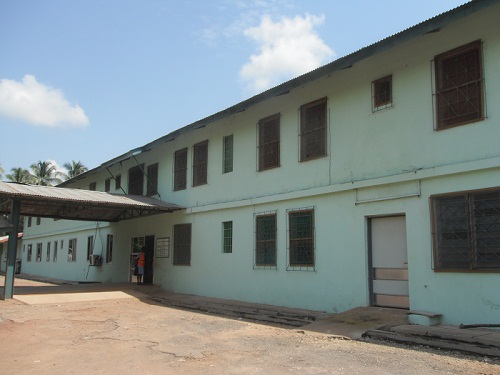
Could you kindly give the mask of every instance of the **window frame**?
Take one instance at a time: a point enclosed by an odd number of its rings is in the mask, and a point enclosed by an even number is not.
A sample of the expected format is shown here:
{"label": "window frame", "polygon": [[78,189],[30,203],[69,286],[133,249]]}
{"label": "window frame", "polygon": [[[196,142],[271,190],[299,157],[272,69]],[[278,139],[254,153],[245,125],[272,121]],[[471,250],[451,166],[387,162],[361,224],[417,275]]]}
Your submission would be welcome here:
{"label": "window frame", "polygon": [[187,189],[187,181],[188,159],[188,148],[186,147],[181,149],[174,152],[174,168],[173,172],[174,176],[173,191],[179,191]]}
{"label": "window frame", "polygon": [[[280,145],[281,141],[280,128],[280,113],[278,113],[259,120],[258,125],[258,172],[280,167]],[[269,155],[275,155],[274,159],[269,162]]]}
{"label": "window frame", "polygon": [[119,175],[118,175],[114,178],[115,180],[115,190],[117,190],[121,189],[121,177],[122,177],[120,173]]}
{"label": "window frame", "polygon": [[57,262],[58,250],[58,242],[56,239],[54,242],[53,262]]}
{"label": "window frame", "polygon": [[[431,231],[433,250],[433,271],[438,272],[481,273],[500,273],[500,188],[492,188],[435,195],[430,196]],[[462,227],[452,232],[442,230],[443,225],[453,225],[453,219],[445,223],[439,218],[441,213],[439,203],[456,201],[463,197]],[[491,252],[496,258],[496,265],[490,267],[486,266],[487,262],[477,260],[485,254],[481,250],[485,243],[489,241],[496,241],[497,250]],[[466,253],[462,253],[462,260],[455,258],[446,264],[441,258],[450,256],[454,249],[449,250],[450,245],[444,246],[447,242],[455,244],[451,241],[463,241],[462,248],[466,247]],[[498,207],[494,207],[488,202],[487,208],[481,207],[481,201],[477,198],[497,194],[496,200]],[[488,229],[497,228],[497,230],[485,231],[480,230],[481,221],[495,216],[497,221],[493,223],[487,223]],[[451,207],[445,207],[449,212]],[[486,214],[478,215],[484,211]],[[499,234],[492,236],[495,232]],[[454,222],[460,224],[458,220]]]}
{"label": "window frame", "polygon": [[[485,116],[484,70],[483,65],[483,58],[482,43],[480,39],[445,52],[435,56],[433,61],[434,75],[433,73],[434,82],[435,128],[436,131],[444,130],[484,120]],[[444,81],[447,76],[446,72],[444,71],[446,64],[471,54],[475,54],[474,58],[476,65],[477,75],[469,81],[459,83],[445,87]],[[476,113],[472,112],[451,118],[452,117],[445,118],[443,112],[448,108],[454,109],[450,103],[447,107],[443,102],[448,98],[445,98],[446,94],[453,96],[454,91],[456,97],[463,94],[463,89],[468,88],[467,94],[473,91],[470,88],[477,84],[476,90],[478,105]],[[468,66],[463,70],[468,73],[471,71]],[[472,103],[469,99],[464,101],[468,103]]]}
{"label": "window frame", "polygon": [[42,242],[38,242],[36,248],[36,262],[41,262],[42,260],[43,247],[43,243]]}
{"label": "window frame", "polygon": [[[315,207],[306,207],[308,208],[292,209],[287,210],[287,267],[287,271],[315,271],[316,260],[315,237],[316,239],[315,228]],[[292,217],[304,216],[304,214],[310,214],[310,226],[309,230],[311,235],[308,237],[292,237],[293,232]],[[296,254],[291,254],[296,246],[295,244],[301,241],[311,241],[310,249],[312,261],[310,263],[300,262],[295,262],[294,259],[299,256]]]}
{"label": "window frame", "polygon": [[154,163],[156,164],[152,164],[147,167],[147,187],[146,192],[147,196],[151,196],[158,195],[158,187],[159,167],[159,163]]}
{"label": "window frame", "polygon": [[77,250],[77,239],[75,238],[73,238],[68,240],[68,258],[67,256],[68,262],[76,262]]}
{"label": "window frame", "polygon": [[[377,112],[384,109],[391,108],[393,105],[393,94],[392,75],[388,75],[378,79],[372,82],[372,112]],[[385,94],[388,90],[388,98],[384,100],[380,100],[380,94],[382,90]],[[387,91],[384,84],[389,83],[389,88]]]}
{"label": "window frame", "polygon": [[[301,106],[299,111],[300,115],[300,127],[299,132],[300,144],[299,161],[304,162],[317,159],[328,156],[327,142],[328,132],[328,104],[327,97],[326,97],[307,103]],[[325,106],[322,110],[324,123],[323,126],[319,126],[309,130],[310,126],[308,120],[307,122],[308,115],[311,111],[320,106]],[[319,141],[314,138],[314,134],[319,134]],[[312,153],[305,154],[312,149],[317,150]],[[311,147],[316,143],[322,147]]]}
{"label": "window frame", "polygon": [[95,237],[93,235],[89,235],[87,239],[87,259],[89,262],[91,257],[92,257],[94,250],[95,241]]}
{"label": "window frame", "polygon": [[28,244],[27,247],[27,262],[31,262],[32,260],[33,246],[32,244]]}
{"label": "window frame", "polygon": [[208,140],[204,140],[193,145],[192,171],[192,186],[195,187],[207,184],[208,180],[207,176],[208,174]]}
{"label": "window frame", "polygon": [[192,223],[184,223],[182,224],[177,224],[173,226],[173,265],[178,266],[191,266],[191,254],[192,232]]}
{"label": "window frame", "polygon": [[224,174],[228,173],[233,172],[234,166],[234,136],[232,133],[231,135],[225,136],[223,138],[223,166],[222,173]]}
{"label": "window frame", "polygon": [[105,181],[105,186],[104,191],[106,192],[110,192],[111,188],[111,178],[106,178]]}
{"label": "window frame", "polygon": [[225,254],[231,254],[233,251],[233,221],[224,221],[226,222],[222,222],[222,253]]}
{"label": "window frame", "polygon": [[128,194],[133,195],[144,195],[144,164],[140,164],[135,166],[128,169]]}
{"label": "window frame", "polygon": [[49,240],[46,245],[46,262],[50,262],[51,260],[51,243]]}
{"label": "window frame", "polygon": [[[277,269],[278,261],[278,230],[277,211],[271,211],[269,212],[256,213],[254,216],[254,223],[255,227],[254,234],[254,269]],[[274,227],[273,231],[261,233],[261,228],[265,229],[260,223],[265,224],[263,223],[268,220],[272,220]],[[259,259],[268,257],[271,252],[271,261],[262,261]],[[262,245],[264,251],[260,250]],[[272,236],[267,236],[267,234],[272,234]]]}
{"label": "window frame", "polygon": [[106,263],[112,263],[113,253],[113,240],[114,242],[113,234],[107,234],[106,241]]}

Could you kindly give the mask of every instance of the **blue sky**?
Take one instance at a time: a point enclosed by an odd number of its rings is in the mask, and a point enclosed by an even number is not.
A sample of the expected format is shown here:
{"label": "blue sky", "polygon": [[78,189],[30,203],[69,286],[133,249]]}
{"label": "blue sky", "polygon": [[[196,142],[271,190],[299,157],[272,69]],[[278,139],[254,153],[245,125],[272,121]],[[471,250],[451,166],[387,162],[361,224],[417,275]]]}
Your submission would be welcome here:
{"label": "blue sky", "polygon": [[357,50],[466,2],[457,0],[380,0],[376,2],[364,0],[209,0],[0,0],[0,164],[7,174],[14,167],[28,168],[35,162],[49,160],[59,165],[75,160],[93,168],[112,158],[235,104],[269,88]]}

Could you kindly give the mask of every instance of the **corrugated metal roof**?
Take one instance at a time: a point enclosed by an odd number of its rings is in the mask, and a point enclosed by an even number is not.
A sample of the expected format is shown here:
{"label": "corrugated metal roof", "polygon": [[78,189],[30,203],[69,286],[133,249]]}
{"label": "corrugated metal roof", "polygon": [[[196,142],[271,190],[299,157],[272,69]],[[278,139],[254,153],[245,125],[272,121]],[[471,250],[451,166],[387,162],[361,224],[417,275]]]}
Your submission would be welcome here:
{"label": "corrugated metal roof", "polygon": [[137,217],[181,210],[183,207],[149,197],[130,195],[123,195],[92,191],[59,187],[27,185],[14,183],[0,182],[0,213],[10,213],[12,199],[18,199],[22,202],[20,215],[42,217],[48,217],[62,219],[101,221],[118,221]]}

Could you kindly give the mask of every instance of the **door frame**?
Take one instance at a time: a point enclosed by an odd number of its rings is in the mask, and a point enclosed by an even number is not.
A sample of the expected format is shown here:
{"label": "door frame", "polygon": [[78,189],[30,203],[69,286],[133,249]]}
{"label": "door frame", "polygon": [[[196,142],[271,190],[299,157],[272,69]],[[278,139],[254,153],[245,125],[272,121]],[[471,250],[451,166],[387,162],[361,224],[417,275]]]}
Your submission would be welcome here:
{"label": "door frame", "polygon": [[[401,217],[405,218],[405,230],[407,233],[406,218],[406,213],[402,212],[403,213],[384,214],[380,215],[366,216],[367,224],[367,245],[368,255],[367,253],[368,280],[369,306],[375,306],[375,301],[374,288],[373,286],[375,278],[374,279],[373,260],[373,239],[372,220],[375,219],[391,218],[396,217]],[[409,248],[406,248],[407,253]]]}

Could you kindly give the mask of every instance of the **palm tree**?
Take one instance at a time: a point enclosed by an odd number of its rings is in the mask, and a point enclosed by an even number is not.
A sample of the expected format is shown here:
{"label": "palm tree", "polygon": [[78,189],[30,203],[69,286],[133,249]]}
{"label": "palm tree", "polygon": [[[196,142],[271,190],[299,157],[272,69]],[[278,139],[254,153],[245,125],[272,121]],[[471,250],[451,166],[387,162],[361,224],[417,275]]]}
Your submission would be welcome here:
{"label": "palm tree", "polygon": [[1,163],[0,166],[0,180],[4,179],[3,178],[4,169],[1,167]]}
{"label": "palm tree", "polygon": [[30,165],[33,172],[31,175],[34,181],[32,182],[36,185],[48,186],[52,186],[61,182],[61,179],[57,178],[58,173],[55,166],[51,162],[45,161],[39,161],[38,163]]}
{"label": "palm tree", "polygon": [[77,176],[83,173],[88,171],[88,168],[80,161],[76,162],[73,159],[71,163],[67,162],[62,166],[69,172],[66,174],[62,172],[59,172],[59,175],[63,177],[65,179],[69,179]]}
{"label": "palm tree", "polygon": [[6,177],[9,181],[21,183],[29,183],[32,181],[32,177],[29,172],[29,171],[20,167],[18,168],[12,168],[11,170],[11,174],[7,174]]}

